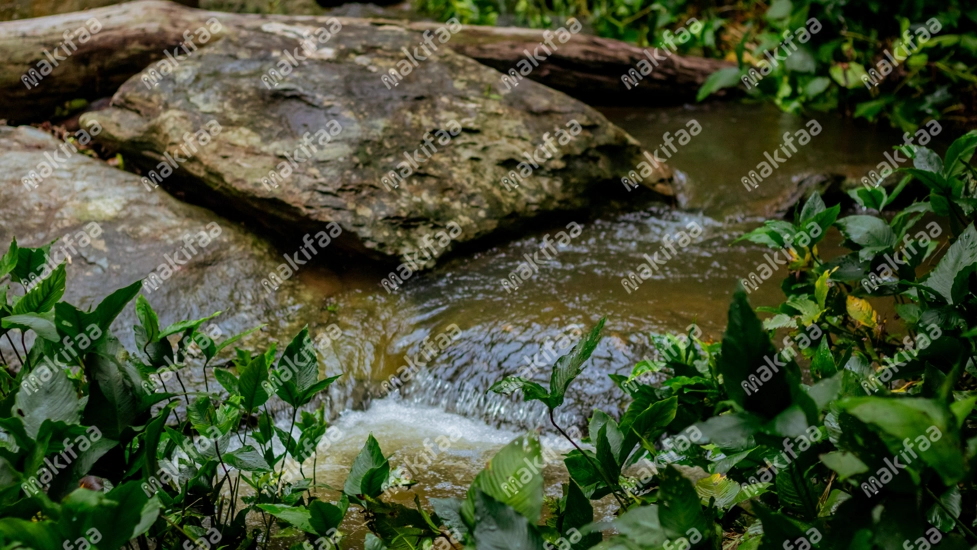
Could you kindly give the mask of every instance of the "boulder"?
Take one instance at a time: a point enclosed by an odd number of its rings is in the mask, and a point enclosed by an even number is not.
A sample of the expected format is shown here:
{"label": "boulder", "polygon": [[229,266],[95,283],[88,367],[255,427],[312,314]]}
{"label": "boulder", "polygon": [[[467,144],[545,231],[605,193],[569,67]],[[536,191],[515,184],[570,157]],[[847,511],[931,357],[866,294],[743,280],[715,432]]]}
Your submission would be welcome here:
{"label": "boulder", "polygon": [[[412,253],[426,267],[458,244],[482,238],[500,229],[517,226],[540,214],[587,208],[596,198],[623,191],[619,178],[642,162],[640,144],[594,109],[526,78],[507,90],[496,71],[451,50],[451,39],[462,27],[448,24],[423,34],[392,25],[317,19],[305,24],[242,18],[224,24],[220,35],[204,47],[156,63],[123,84],[107,110],[84,114],[81,125],[101,127],[97,140],[141,169],[146,188],[162,184],[218,211],[260,223],[283,234],[320,229],[333,221],[343,229],[336,247],[389,262]],[[662,195],[671,194],[668,169],[662,165],[642,181]]]}

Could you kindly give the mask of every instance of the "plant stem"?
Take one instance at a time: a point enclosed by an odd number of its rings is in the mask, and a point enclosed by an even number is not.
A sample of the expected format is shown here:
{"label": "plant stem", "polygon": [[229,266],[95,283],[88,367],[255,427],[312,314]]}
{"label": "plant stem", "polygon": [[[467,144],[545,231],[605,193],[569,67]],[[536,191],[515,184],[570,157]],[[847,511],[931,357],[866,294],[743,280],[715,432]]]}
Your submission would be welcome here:
{"label": "plant stem", "polygon": [[[605,482],[611,487],[615,486],[607,477],[603,471],[573,440],[554,420],[554,409],[549,409],[549,416],[551,423],[561,434],[566,439],[570,442],[602,477],[604,477]],[[613,495],[623,510],[627,510],[627,506],[617,493],[617,491],[612,491]]]}
{"label": "plant stem", "polygon": [[6,332],[5,335],[13,350],[15,355],[23,368],[24,364],[25,365],[24,361],[17,350],[15,345],[13,341],[10,336],[9,332]]}
{"label": "plant stem", "polygon": [[954,518],[955,525],[960,528],[961,531],[972,540],[977,540],[977,536],[964,525],[962,521],[953,514],[932,491],[928,486],[925,491],[934,499],[936,503],[949,517]]}
{"label": "plant stem", "polygon": [[29,356],[29,352],[26,347],[25,340],[25,335],[22,330],[20,336],[20,341],[25,354],[25,359],[27,362],[26,366],[29,372],[33,370],[30,364]]}

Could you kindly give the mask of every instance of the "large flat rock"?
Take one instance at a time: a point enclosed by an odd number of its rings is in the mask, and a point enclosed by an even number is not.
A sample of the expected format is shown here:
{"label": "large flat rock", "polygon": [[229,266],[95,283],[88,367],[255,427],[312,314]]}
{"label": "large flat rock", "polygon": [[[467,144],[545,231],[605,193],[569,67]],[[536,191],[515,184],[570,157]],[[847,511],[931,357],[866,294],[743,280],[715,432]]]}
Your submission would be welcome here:
{"label": "large flat rock", "polygon": [[[173,71],[143,72],[122,85],[108,110],[84,115],[83,122],[97,121],[105,130],[96,138],[144,170],[163,174],[166,165],[178,166],[172,175],[161,178],[163,187],[179,187],[196,201],[290,235],[336,222],[344,229],[336,247],[389,261],[424,248],[433,260],[460,243],[475,240],[545,213],[586,208],[594,199],[624,190],[619,178],[642,162],[639,143],[590,107],[527,79],[506,91],[500,73],[450,50],[450,28],[426,34],[435,51],[420,49],[426,36],[397,26],[345,22],[325,27],[264,21],[255,18],[224,25],[224,35],[180,60]],[[663,194],[670,193],[664,166],[643,181]],[[518,188],[504,189],[503,181],[512,171],[525,173]],[[380,80],[393,69],[403,77],[394,87]],[[417,53],[429,59],[410,61],[401,47]],[[450,243],[438,236],[452,233]]]}

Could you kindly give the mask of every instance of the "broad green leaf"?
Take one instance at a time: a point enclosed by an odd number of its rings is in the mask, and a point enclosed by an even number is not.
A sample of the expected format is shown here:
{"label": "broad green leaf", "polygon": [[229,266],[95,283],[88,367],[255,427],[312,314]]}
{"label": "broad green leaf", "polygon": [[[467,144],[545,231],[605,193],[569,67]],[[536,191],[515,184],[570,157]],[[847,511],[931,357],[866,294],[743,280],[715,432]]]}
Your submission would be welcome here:
{"label": "broad green leaf", "polygon": [[814,192],[806,201],[800,213],[800,225],[804,225],[818,214],[825,211],[826,207],[819,192]]}
{"label": "broad green leaf", "polygon": [[[945,156],[946,160],[944,167],[944,176],[948,178],[959,176],[965,171],[966,167],[965,163],[970,161],[977,146],[977,131],[971,130],[971,131],[956,139],[949,147]],[[2,270],[0,270],[0,275],[2,275]]]}
{"label": "broad green leaf", "polygon": [[370,434],[364,446],[350,468],[350,472],[344,484],[344,492],[350,496],[357,496],[362,495],[373,498],[380,494],[389,475],[390,469],[388,460],[384,457],[376,439]]}
{"label": "broad green leaf", "polygon": [[277,371],[280,372],[284,369],[289,369],[292,373],[292,378],[285,384],[294,384],[297,388],[299,394],[304,392],[318,381],[318,356],[309,335],[308,327],[306,326],[297,334],[285,349],[282,356],[277,365]]}
{"label": "broad green leaf", "polygon": [[243,398],[242,403],[242,407],[249,413],[267,402],[269,395],[265,388],[264,383],[268,381],[267,356],[263,354],[258,354],[250,361],[247,366],[240,370],[240,375],[238,381],[238,386],[240,390],[240,394]]}
{"label": "broad green leaf", "polygon": [[659,519],[659,507],[652,504],[643,506],[635,506],[614,521],[613,526],[618,532],[640,548],[660,548],[669,539]]}
{"label": "broad green leaf", "polygon": [[258,504],[257,507],[277,518],[300,529],[305,532],[312,533],[316,533],[310,523],[310,518],[311,514],[309,509],[295,505],[295,507],[282,504]]}
{"label": "broad green leaf", "polygon": [[308,507],[310,514],[309,522],[316,535],[325,536],[333,529],[338,529],[340,524],[344,518],[349,505],[348,499],[344,493],[340,498],[339,505],[317,500],[310,503]]}
{"label": "broad green leaf", "polygon": [[159,324],[157,315],[149,303],[143,295],[137,296],[136,307],[136,314],[141,326],[145,329],[148,342],[152,343],[156,342],[160,339],[159,334]]}
{"label": "broad green leaf", "polygon": [[18,262],[18,246],[15,238],[14,237],[8,250],[0,259],[0,279],[14,270]]}
{"label": "broad green leaf", "polygon": [[977,266],[977,231],[972,223],[948,249],[946,253],[937,265],[922,282],[922,285],[945,299],[949,304],[954,305],[963,300],[967,292],[967,285],[968,279]]}
{"label": "broad green leaf", "polygon": [[851,453],[840,451],[836,451],[820,455],[820,460],[830,469],[837,473],[839,481],[843,481],[853,476],[870,471],[869,467],[861,461],[858,457]]}
{"label": "broad green leaf", "polygon": [[[872,397],[846,399],[838,402],[838,406],[865,423],[876,426],[889,436],[887,444],[892,452],[903,452],[903,441],[907,438],[917,443],[916,451],[925,463],[933,467],[947,485],[954,484],[966,475],[966,464],[961,447],[955,419],[950,411],[941,402],[919,398],[907,398],[897,399]],[[920,437],[925,438],[930,445],[925,451],[921,449]]]}
{"label": "broad green leaf", "polygon": [[658,499],[658,516],[661,525],[670,539],[676,539],[682,537],[691,529],[695,529],[704,534],[709,532],[710,523],[703,511],[698,494],[692,482],[684,477],[674,466],[667,466],[662,473]]}
{"label": "broad green leaf", "polygon": [[884,220],[872,216],[858,215],[853,215],[837,220],[835,223],[846,238],[852,242],[864,248],[886,248],[894,246],[897,242],[896,235]]}
{"label": "broad green leaf", "polygon": [[[41,377],[39,387],[32,387],[27,384],[22,385],[16,395],[14,406],[14,414],[20,416],[25,430],[31,437],[36,437],[41,426],[45,420],[60,421],[71,424],[78,423],[81,416],[82,404],[73,385],[63,369],[52,369],[50,378],[46,382]],[[49,368],[45,366],[40,368]]]}
{"label": "broad green leaf", "polygon": [[[733,301],[729,309],[727,329],[722,340],[722,351],[717,361],[718,372],[723,375],[723,384],[730,398],[746,410],[771,419],[790,404],[790,384],[787,378],[786,366],[779,367],[774,374],[772,365],[776,366],[778,353],[770,341],[769,336],[748,302],[746,292],[740,287],[734,294]],[[763,366],[773,374],[758,390],[748,392],[744,386],[750,383],[750,376],[758,377],[758,371]]]}
{"label": "broad green leaf", "polygon": [[21,330],[32,330],[40,337],[52,342],[59,342],[59,337],[54,322],[54,316],[50,311],[43,314],[28,313],[3,317],[1,323],[3,328],[17,328]]}
{"label": "broad green leaf", "polygon": [[740,496],[742,492],[740,484],[730,478],[717,473],[701,479],[695,483],[695,490],[701,500],[708,502],[713,499],[714,506],[724,509],[728,509],[737,502],[742,500]]}
{"label": "broad green leaf", "polygon": [[210,320],[220,315],[222,312],[219,311],[207,317],[194,320],[187,320],[176,323],[167,327],[160,332],[159,337],[160,339],[192,329],[195,330],[205,322]]}
{"label": "broad green leaf", "polygon": [[935,151],[925,147],[917,147],[913,160],[914,168],[921,170],[938,174],[942,174],[943,170],[943,164],[941,159]]}
{"label": "broad green leaf", "polygon": [[475,490],[483,491],[494,499],[513,508],[535,525],[539,520],[543,501],[543,482],[541,448],[537,438],[529,436],[520,436],[509,443],[493,456],[489,463],[475,478],[468,493],[468,502],[465,507],[471,510]]}
{"label": "broad green leaf", "polygon": [[474,527],[472,534],[476,547],[480,550],[543,550],[543,541],[534,524],[510,506],[494,498],[488,493],[474,486],[470,492],[474,511]]}
{"label": "broad green leaf", "polygon": [[12,311],[14,315],[29,313],[43,313],[51,310],[64,294],[65,290],[66,277],[65,264],[61,264],[47,277],[33,287],[17,302]]}
{"label": "broad green leaf", "polygon": [[602,318],[583,340],[575,345],[568,354],[560,357],[553,368],[550,384],[550,394],[547,405],[551,409],[556,409],[563,403],[565,394],[570,384],[581,372],[584,364],[590,357],[600,340],[600,334],[606,319]]}
{"label": "broad green leaf", "polygon": [[697,93],[696,101],[700,102],[710,95],[722,89],[738,86],[741,82],[742,71],[738,68],[734,67],[728,67],[717,71],[711,74],[704,82]]}
{"label": "broad green leaf", "polygon": [[833,80],[843,87],[851,89],[862,87],[863,83],[862,77],[867,75],[863,66],[857,63],[837,63],[830,66],[829,73]]}
{"label": "broad green leaf", "polygon": [[17,252],[18,258],[14,268],[10,273],[13,280],[21,284],[28,283],[37,278],[38,274],[49,260],[49,254],[50,244],[37,248],[32,248],[18,247]]}

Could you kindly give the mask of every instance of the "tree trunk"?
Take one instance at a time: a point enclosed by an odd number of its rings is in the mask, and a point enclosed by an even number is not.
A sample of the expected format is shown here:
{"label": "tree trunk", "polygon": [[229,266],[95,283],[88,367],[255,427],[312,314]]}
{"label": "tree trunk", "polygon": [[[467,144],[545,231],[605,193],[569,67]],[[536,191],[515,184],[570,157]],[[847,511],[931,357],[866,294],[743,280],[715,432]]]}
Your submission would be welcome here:
{"label": "tree trunk", "polygon": [[[160,0],[141,0],[129,3],[34,19],[0,22],[0,118],[15,124],[52,118],[66,102],[78,99],[93,100],[111,95],[125,81],[183,42],[184,32],[196,30],[214,16],[224,25],[245,25],[268,21],[316,23],[325,21],[326,16],[251,15],[210,12]],[[721,61],[667,54],[669,50],[659,50],[658,66],[633,89],[627,90],[620,77],[651,52],[618,41],[578,34],[565,44],[555,42],[558,48],[526,77],[595,104],[693,102],[696,91],[709,74],[730,64]],[[506,73],[544,41],[542,31],[531,29],[467,26],[448,44],[458,52]],[[418,32],[435,29],[441,24],[371,19],[339,18],[343,25],[394,25]],[[84,41],[79,29],[95,30],[95,20],[101,28]]]}

